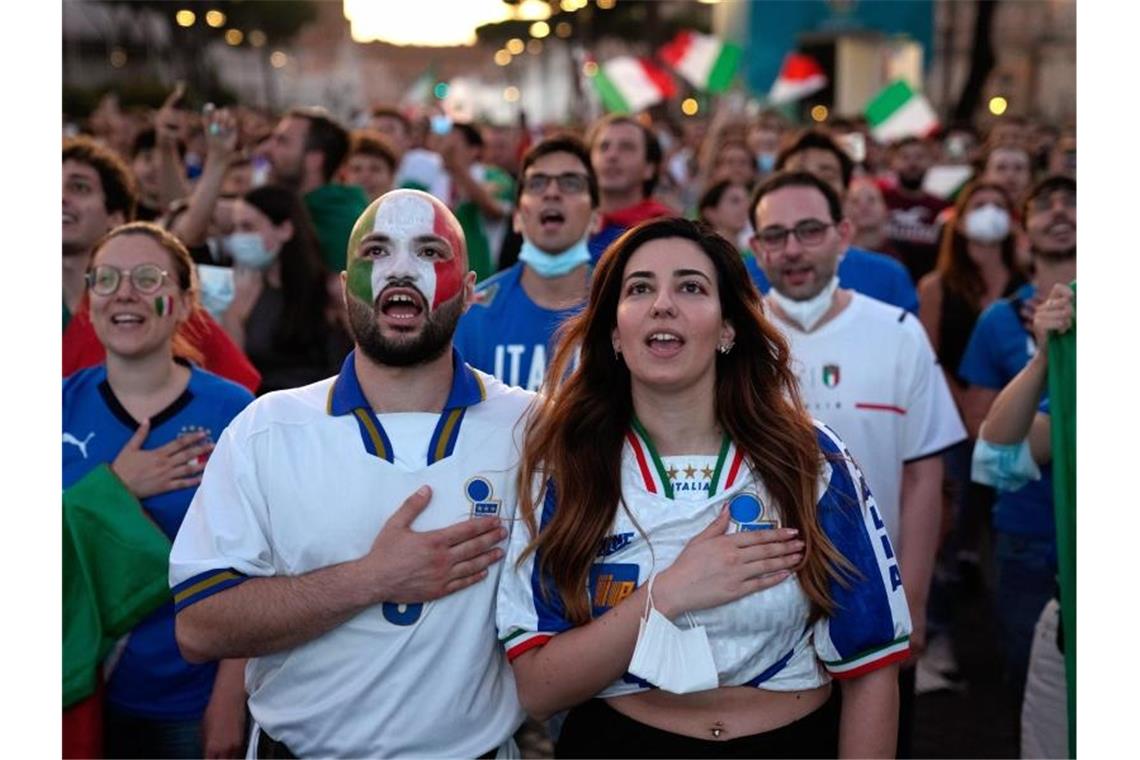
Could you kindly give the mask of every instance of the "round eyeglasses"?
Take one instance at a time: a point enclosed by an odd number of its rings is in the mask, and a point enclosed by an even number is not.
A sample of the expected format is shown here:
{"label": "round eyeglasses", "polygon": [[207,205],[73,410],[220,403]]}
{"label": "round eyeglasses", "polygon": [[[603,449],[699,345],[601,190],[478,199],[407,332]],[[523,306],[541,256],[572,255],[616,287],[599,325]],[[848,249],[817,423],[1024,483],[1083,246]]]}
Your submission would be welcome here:
{"label": "round eyeglasses", "polygon": [[160,290],[169,274],[158,266],[153,264],[142,264],[128,270],[106,265],[97,266],[86,275],[87,284],[92,293],[102,296],[114,295],[119,289],[123,276],[128,276],[134,290],[140,294],[151,295]]}

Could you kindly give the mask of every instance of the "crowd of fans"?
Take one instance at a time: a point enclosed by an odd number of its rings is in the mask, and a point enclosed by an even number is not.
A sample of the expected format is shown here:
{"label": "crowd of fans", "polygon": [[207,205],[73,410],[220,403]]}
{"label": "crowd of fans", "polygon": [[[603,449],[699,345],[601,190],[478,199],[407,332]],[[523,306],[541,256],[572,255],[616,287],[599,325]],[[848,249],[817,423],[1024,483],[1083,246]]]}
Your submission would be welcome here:
{"label": "crowd of fans", "polygon": [[[396,187],[423,190],[445,203],[459,220],[477,282],[475,303],[460,321],[454,343],[468,363],[510,385],[540,390],[562,320],[582,309],[598,259],[623,233],[648,220],[677,216],[704,222],[738,251],[757,289],[806,368],[799,378],[810,413],[836,428],[865,469],[881,505],[900,556],[912,623],[910,658],[903,665],[899,756],[910,752],[908,695],[949,685],[959,677],[948,633],[957,585],[991,575],[1010,699],[1021,703],[1038,617],[1055,613],[1057,552],[1048,463],[1028,482],[970,474],[1006,457],[1028,433],[987,440],[987,419],[1001,390],[1035,362],[1046,332],[1062,323],[1034,318],[1049,296],[1056,305],[1076,274],[1076,147],[1072,131],[1007,115],[985,129],[952,123],[931,134],[880,145],[860,117],[801,129],[776,111],[669,122],[612,114],[587,125],[528,127],[454,122],[446,116],[377,105],[351,129],[319,107],[296,107],[280,115],[242,106],[191,112],[180,87],[154,112],[124,113],[108,101],[87,119],[71,124],[63,143],[63,332],[65,488],[91,488],[91,468],[102,462],[146,508],[175,486],[184,489],[177,505],[163,501],[163,532],[173,541],[198,465],[170,472],[170,482],[144,484],[131,468],[142,442],[174,447],[178,431],[153,440],[145,434],[188,413],[187,382],[199,400],[220,393],[231,417],[254,394],[302,386],[337,373],[354,343],[341,279],[353,226],[370,203]],[[119,659],[86,697],[104,705],[102,718],[71,708],[64,720],[102,725],[107,747],[119,753],[237,751],[242,733],[218,717],[234,686],[212,671],[173,671],[173,607],[169,604],[137,625],[154,647],[100,655]],[[824,392],[867,371],[883,387],[907,378],[891,410],[911,419],[902,431],[867,422],[868,453],[859,452],[836,404]],[[66,426],[102,393],[129,422],[118,450],[85,448]],[[146,725],[201,724],[227,729],[205,734],[208,747],[171,735],[170,744],[130,745],[119,733],[140,736]],[[843,348],[832,355],[807,340],[844,320]],[[871,463],[878,434],[902,440],[880,475]],[[1037,708],[1026,712],[1028,734],[1065,716]],[[128,359],[145,350],[166,356],[142,374]],[[132,287],[147,309],[116,308],[117,294]],[[138,319],[139,345],[112,329]],[[890,347],[890,359],[836,358],[880,349]],[[247,389],[209,385],[215,374]],[[156,449],[185,459],[199,449]],[[1035,384],[1028,404],[1035,409],[1043,388]],[[215,442],[229,418],[211,423]],[[912,325],[897,335],[888,329],[892,321]]]}

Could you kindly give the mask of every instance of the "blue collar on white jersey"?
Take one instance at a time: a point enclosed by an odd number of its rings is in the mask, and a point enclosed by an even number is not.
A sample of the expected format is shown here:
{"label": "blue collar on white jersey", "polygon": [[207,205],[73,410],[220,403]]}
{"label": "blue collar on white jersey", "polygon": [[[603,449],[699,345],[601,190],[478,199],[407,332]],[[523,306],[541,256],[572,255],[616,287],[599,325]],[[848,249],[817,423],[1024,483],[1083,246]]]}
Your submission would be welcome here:
{"label": "blue collar on white jersey", "polygon": [[[364,446],[369,453],[389,462],[394,462],[394,451],[390,440],[367,400],[359,383],[355,369],[355,349],[347,355],[329,393],[326,411],[333,416],[351,414],[356,418]],[[429,445],[427,464],[431,464],[452,455],[463,417],[467,408],[485,399],[486,393],[481,380],[464,362],[458,351],[452,348],[453,379],[451,388]]]}

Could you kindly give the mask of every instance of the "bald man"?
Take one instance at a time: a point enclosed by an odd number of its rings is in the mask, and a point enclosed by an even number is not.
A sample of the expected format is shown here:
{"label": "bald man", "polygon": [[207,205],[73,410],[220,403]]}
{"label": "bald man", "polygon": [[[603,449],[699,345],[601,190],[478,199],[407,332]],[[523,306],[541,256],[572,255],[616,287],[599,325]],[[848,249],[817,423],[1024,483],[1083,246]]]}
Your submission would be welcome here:
{"label": "bald man", "polygon": [[460,226],[447,207],[425,192],[398,189],[375,200],[357,220],[348,242],[345,298],[355,345],[335,378],[261,397],[231,423],[220,439],[172,551],[170,576],[177,612],[177,641],[190,661],[249,656],[246,679],[257,757],[518,756],[510,738],[523,720],[509,668],[496,639],[493,606],[507,521],[513,517],[522,415],[534,396],[468,367],[451,345],[456,324],[472,298],[474,282]]}

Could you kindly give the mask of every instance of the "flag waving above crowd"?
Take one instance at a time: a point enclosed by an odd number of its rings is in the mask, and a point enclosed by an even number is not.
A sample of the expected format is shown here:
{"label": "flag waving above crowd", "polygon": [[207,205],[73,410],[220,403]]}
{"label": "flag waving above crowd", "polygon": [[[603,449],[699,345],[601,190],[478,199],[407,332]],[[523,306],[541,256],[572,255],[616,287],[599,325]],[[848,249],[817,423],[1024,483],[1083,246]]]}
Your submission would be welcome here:
{"label": "flag waving above crowd", "polygon": [[915,92],[904,80],[898,80],[888,85],[873,98],[866,108],[865,113],[873,137],[881,143],[887,143],[904,137],[913,136],[925,137],[938,128],[939,122],[936,114],[928,100],[921,93]]}
{"label": "flag waving above crowd", "polygon": [[792,52],[785,57],[779,74],[770,91],[768,99],[771,104],[779,105],[797,101],[826,87],[828,80],[819,63],[814,59],[802,53]]}
{"label": "flag waving above crowd", "polygon": [[668,73],[646,59],[632,56],[620,56],[611,59],[600,65],[593,80],[606,109],[611,112],[636,113],[676,95],[676,85]]}
{"label": "flag waving above crowd", "polygon": [[659,51],[660,57],[699,91],[718,93],[727,90],[735,76],[743,51],[738,45],[727,43],[715,37],[683,29]]}

